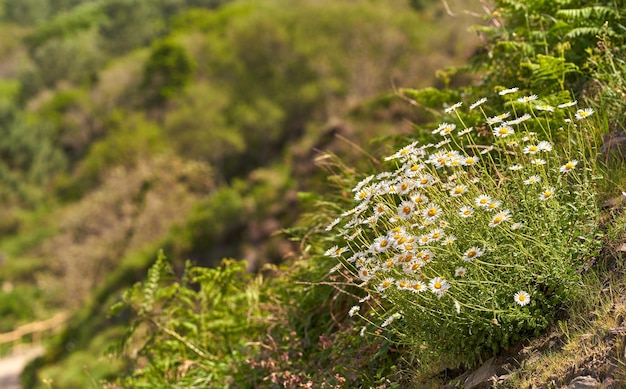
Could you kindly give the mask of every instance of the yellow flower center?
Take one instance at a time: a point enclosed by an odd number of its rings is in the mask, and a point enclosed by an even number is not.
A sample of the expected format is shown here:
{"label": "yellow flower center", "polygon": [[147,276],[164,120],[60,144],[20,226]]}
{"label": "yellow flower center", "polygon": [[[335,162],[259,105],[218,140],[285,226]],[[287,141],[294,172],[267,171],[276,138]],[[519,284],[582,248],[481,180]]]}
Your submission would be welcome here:
{"label": "yellow flower center", "polygon": [[467,254],[468,259],[469,258],[473,258],[477,253],[475,250],[471,250],[473,251],[469,251]]}
{"label": "yellow flower center", "polygon": [[442,285],[440,282],[435,282],[433,286],[436,289],[441,289]]}
{"label": "yellow flower center", "polygon": [[518,299],[522,302],[525,301],[526,297],[524,295],[520,295]]}
{"label": "yellow flower center", "polygon": [[497,216],[493,219],[493,223],[495,224],[499,224],[502,220],[502,217],[501,216]]}
{"label": "yellow flower center", "polygon": [[384,240],[380,242],[380,246],[382,247],[386,247],[388,245],[388,241]]}
{"label": "yellow flower center", "polygon": [[428,210],[427,215],[431,217],[432,217],[436,216],[438,212],[437,209],[433,208],[432,208]]}

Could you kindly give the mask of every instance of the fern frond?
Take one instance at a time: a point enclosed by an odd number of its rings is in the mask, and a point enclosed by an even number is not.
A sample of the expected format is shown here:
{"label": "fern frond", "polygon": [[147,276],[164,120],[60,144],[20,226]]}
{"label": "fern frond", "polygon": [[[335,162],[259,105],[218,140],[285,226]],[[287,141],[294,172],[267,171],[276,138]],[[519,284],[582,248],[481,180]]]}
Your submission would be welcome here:
{"label": "fern frond", "polygon": [[604,6],[593,6],[589,7],[574,9],[562,9],[557,11],[556,16],[559,18],[565,19],[570,21],[574,21],[594,18],[605,19],[608,17],[615,17],[617,16],[616,12],[612,8]]}
{"label": "fern frond", "polygon": [[596,27],[579,27],[571,30],[564,36],[568,39],[575,39],[584,36],[593,37],[605,33],[610,36],[614,36],[614,33],[610,30],[605,29]]}
{"label": "fern frond", "polygon": [[143,285],[143,300],[139,312],[140,315],[151,310],[154,304],[155,295],[160,285],[160,281],[163,275],[170,270],[170,268],[166,258],[162,250],[160,250],[157,257],[155,264],[149,269],[147,277]]}

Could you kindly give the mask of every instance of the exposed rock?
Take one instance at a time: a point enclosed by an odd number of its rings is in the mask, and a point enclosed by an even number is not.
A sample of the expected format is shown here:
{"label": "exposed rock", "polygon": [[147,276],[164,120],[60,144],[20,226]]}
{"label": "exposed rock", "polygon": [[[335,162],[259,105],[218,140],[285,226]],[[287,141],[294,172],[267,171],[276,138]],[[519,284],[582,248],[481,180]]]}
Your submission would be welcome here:
{"label": "exposed rock", "polygon": [[485,362],[480,368],[473,372],[465,379],[464,386],[465,389],[483,388],[490,387],[492,384],[494,379],[504,373],[506,373],[502,371],[502,368],[495,363],[495,359],[496,358],[492,357]]}
{"label": "exposed rock", "polygon": [[600,383],[594,378],[590,376],[580,376],[575,378],[574,378],[566,388],[569,389],[589,389],[600,388]]}
{"label": "exposed rock", "polygon": [[626,132],[613,132],[608,134],[604,135],[603,144],[601,147],[601,152],[603,156],[605,161],[616,158],[626,162]]}

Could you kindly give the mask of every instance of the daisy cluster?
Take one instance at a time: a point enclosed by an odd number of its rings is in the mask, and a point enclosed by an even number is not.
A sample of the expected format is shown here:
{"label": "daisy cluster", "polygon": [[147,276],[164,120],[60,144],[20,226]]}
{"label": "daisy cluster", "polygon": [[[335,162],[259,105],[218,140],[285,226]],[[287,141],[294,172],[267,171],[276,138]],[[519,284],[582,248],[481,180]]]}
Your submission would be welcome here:
{"label": "daisy cluster", "polygon": [[[438,143],[422,144],[416,142],[406,145],[385,159],[393,168],[388,171],[366,177],[352,189],[356,205],[331,223],[326,231],[336,231],[346,244],[329,248],[324,254],[339,260],[333,272],[344,266],[351,271],[361,287],[369,293],[378,294],[384,298],[409,300],[417,304],[441,304],[447,295],[457,314],[464,308],[473,308],[471,274],[485,276],[485,269],[495,265],[490,260],[502,239],[515,239],[514,234],[526,228],[528,222],[524,213],[519,211],[521,202],[539,207],[557,199],[561,182],[578,168],[578,159],[564,160],[556,154],[548,131],[536,132],[541,116],[576,106],[576,101],[565,102],[555,107],[540,102],[537,94],[514,98],[514,103],[526,105],[525,114],[507,112],[488,116],[482,106],[488,101],[485,97],[470,105],[465,113],[481,112],[483,120],[467,127],[460,112],[463,103],[456,103],[445,109],[445,114],[454,119],[443,122],[431,131]],[[509,294],[510,307],[524,307],[532,302],[532,293],[519,288]],[[578,109],[573,115],[573,121],[583,120],[593,114],[593,110]],[[506,185],[520,189],[515,196],[498,189]],[[499,92],[501,97],[519,92],[516,87]],[[492,143],[479,142],[476,128],[480,128],[484,138]],[[349,310],[350,316],[358,314],[361,307],[355,306]],[[398,317],[397,313],[385,321],[385,326]],[[563,124],[575,124],[570,119]]]}

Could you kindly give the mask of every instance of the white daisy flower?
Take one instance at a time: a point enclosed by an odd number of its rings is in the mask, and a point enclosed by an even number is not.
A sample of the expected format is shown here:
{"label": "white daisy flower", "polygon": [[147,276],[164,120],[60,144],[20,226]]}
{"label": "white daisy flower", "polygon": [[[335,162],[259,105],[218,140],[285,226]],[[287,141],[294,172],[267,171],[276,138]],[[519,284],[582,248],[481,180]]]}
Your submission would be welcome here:
{"label": "white daisy flower", "polygon": [[343,219],[339,218],[335,218],[325,229],[326,232],[330,231]]}
{"label": "white daisy flower", "polygon": [[551,187],[544,190],[541,194],[539,198],[542,201],[546,201],[554,196],[555,190],[555,189]]}
{"label": "white daisy flower", "polygon": [[392,278],[386,278],[377,286],[377,290],[381,292],[385,291],[387,289],[391,286],[395,284],[395,280]]}
{"label": "white daisy flower", "polygon": [[385,327],[389,325],[394,321],[395,317],[394,315],[390,315],[381,325],[381,327]]}
{"label": "white daisy flower", "polygon": [[518,291],[514,296],[514,300],[518,305],[523,306],[524,306],[530,303],[530,296],[527,292],[523,291]]}
{"label": "white daisy flower", "polygon": [[436,220],[440,217],[442,213],[442,209],[439,205],[435,204],[430,204],[423,212],[423,216],[426,220],[431,221],[431,222]]}
{"label": "white daisy flower", "polygon": [[462,136],[471,132],[472,130],[473,132],[473,127],[469,127],[462,130],[457,133],[458,136]]}
{"label": "white daisy flower", "polygon": [[551,143],[546,141],[540,141],[537,145],[538,150],[544,152],[548,152],[552,151],[553,147]]}
{"label": "white daisy flower", "polygon": [[440,277],[436,277],[432,279],[431,279],[429,283],[429,286],[430,290],[440,298],[446,293],[450,286],[448,282],[444,279]]}
{"label": "white daisy flower", "polygon": [[569,161],[560,167],[559,171],[564,174],[569,172],[573,170],[576,166],[578,163],[578,161],[577,160],[573,160]]}
{"label": "white daisy flower", "polygon": [[523,153],[526,154],[534,154],[540,151],[538,145],[528,145],[523,149]]}
{"label": "white daisy flower", "polygon": [[475,164],[479,160],[475,157],[471,156],[466,156],[462,162],[462,165],[467,166],[471,166]]}
{"label": "white daisy flower", "polygon": [[449,107],[445,109],[444,110],[445,113],[450,113],[457,110],[462,104],[462,102],[458,102]]}
{"label": "white daisy flower", "polygon": [[426,286],[423,282],[419,281],[414,281],[411,286],[411,291],[415,293],[420,293],[426,290]]}
{"label": "white daisy flower", "polygon": [[350,317],[352,317],[357,313],[359,312],[360,308],[361,307],[356,305],[351,307],[348,313]]}
{"label": "white daisy flower", "polygon": [[556,107],[563,109],[561,108],[565,108],[573,106],[577,104],[577,100],[575,100],[573,101],[561,104],[560,104]]}
{"label": "white daisy flower", "polygon": [[482,249],[476,246],[475,246],[466,250],[462,258],[463,261],[470,262],[477,258],[481,256],[485,253],[484,249]]}
{"label": "white daisy flower", "polygon": [[514,134],[515,133],[514,129],[510,126],[506,124],[497,127],[493,130],[493,134],[497,137],[499,137],[504,138]]}
{"label": "white daisy flower", "polygon": [[478,100],[477,101],[470,105],[469,110],[473,110],[477,108],[479,106],[483,104],[487,101],[487,98],[482,98]]}
{"label": "white daisy flower", "polygon": [[457,197],[463,195],[466,191],[467,193],[467,187],[468,186],[460,184],[462,185],[457,185],[449,191],[450,195],[453,197]]}
{"label": "white daisy flower", "polygon": [[425,195],[419,192],[416,192],[410,196],[410,200],[416,204],[417,205],[424,205],[428,203],[429,202],[429,198]]}
{"label": "white daisy flower", "polygon": [[554,107],[547,104],[543,104],[535,107],[538,111],[543,111],[554,112]]}
{"label": "white daisy flower", "polygon": [[433,134],[438,134],[443,136],[448,135],[456,128],[456,125],[454,124],[443,122],[445,123],[440,124],[438,128],[432,131]]}
{"label": "white daisy flower", "polygon": [[521,103],[527,103],[538,99],[538,97],[536,94],[532,94],[534,95],[524,96],[518,99],[517,101]]}
{"label": "white daisy flower", "polygon": [[575,117],[577,120],[581,120],[586,118],[590,116],[594,113],[594,110],[591,108],[587,108],[585,109],[580,109],[576,111]]}
{"label": "white daisy flower", "polygon": [[489,227],[495,227],[499,225],[504,222],[509,221],[511,218],[510,211],[508,210],[503,210],[497,213],[496,213],[492,219],[489,224]]}
{"label": "white daisy flower", "polygon": [[341,256],[344,253],[348,251],[347,247],[344,247],[340,248],[336,245],[330,248],[326,251],[324,255],[332,258]]}
{"label": "white daisy flower", "polygon": [[486,207],[492,202],[492,198],[490,196],[483,194],[481,195],[480,195],[475,199],[475,203],[477,206],[485,208]]}
{"label": "white daisy flower", "polygon": [[514,88],[505,89],[501,91],[498,94],[501,96],[505,96],[503,95],[514,93],[520,90],[519,89],[518,87],[512,87]]}
{"label": "white daisy flower", "polygon": [[530,176],[528,179],[524,180],[524,184],[527,185],[531,185],[540,182],[541,178],[541,177],[537,175],[532,175],[534,176]]}

